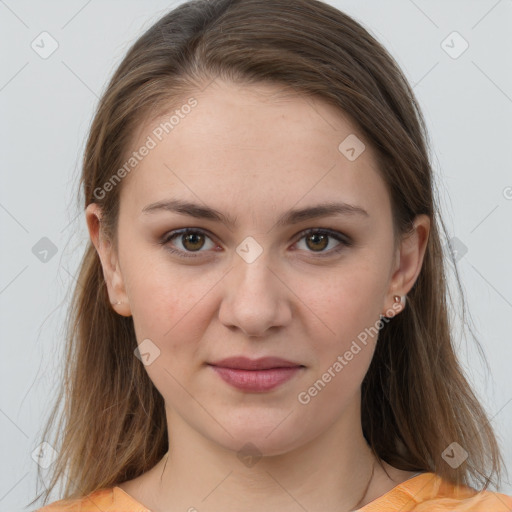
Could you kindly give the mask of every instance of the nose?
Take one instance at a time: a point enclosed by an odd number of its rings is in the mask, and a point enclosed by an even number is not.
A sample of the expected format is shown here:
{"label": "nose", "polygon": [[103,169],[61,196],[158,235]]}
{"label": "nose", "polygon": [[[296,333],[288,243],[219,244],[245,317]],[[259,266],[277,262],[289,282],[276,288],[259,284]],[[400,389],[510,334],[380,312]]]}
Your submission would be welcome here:
{"label": "nose", "polygon": [[272,328],[284,327],[290,323],[292,316],[292,306],[293,294],[286,284],[286,280],[282,272],[270,267],[264,251],[255,261],[249,263],[236,256],[234,266],[223,280],[223,297],[219,312],[219,320],[230,329],[239,328],[246,336],[257,337],[263,337]]}

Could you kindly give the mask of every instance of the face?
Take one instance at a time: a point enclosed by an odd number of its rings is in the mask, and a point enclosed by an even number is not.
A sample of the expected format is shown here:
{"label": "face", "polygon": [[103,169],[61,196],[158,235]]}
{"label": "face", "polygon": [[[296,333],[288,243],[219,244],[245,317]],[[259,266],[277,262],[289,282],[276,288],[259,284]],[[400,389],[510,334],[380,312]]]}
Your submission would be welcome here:
{"label": "face", "polygon": [[[218,80],[194,95],[196,106],[180,109],[179,121],[169,133],[157,129],[177,109],[140,128],[132,152],[145,145],[153,146],[122,182],[117,251],[98,246],[112,302],[121,301],[122,305],[112,306],[122,315],[132,315],[138,342],[146,359],[146,371],[165,400],[170,429],[181,424],[208,439],[235,451],[249,441],[265,454],[279,454],[305,444],[337,424],[349,428],[359,423],[360,386],[372,359],[380,315],[392,309],[392,294],[405,294],[415,281],[421,258],[409,258],[400,266],[400,254],[394,251],[390,199],[368,143],[358,158],[338,146],[349,136],[363,137],[340,111],[320,100],[293,95],[271,85],[241,86]],[[252,360],[270,357],[285,361],[262,361],[263,370],[249,370],[246,362],[219,363],[230,357],[244,357]],[[325,204],[338,205],[338,211],[325,212],[309,210]],[[95,205],[91,205],[87,213],[92,219]]]}

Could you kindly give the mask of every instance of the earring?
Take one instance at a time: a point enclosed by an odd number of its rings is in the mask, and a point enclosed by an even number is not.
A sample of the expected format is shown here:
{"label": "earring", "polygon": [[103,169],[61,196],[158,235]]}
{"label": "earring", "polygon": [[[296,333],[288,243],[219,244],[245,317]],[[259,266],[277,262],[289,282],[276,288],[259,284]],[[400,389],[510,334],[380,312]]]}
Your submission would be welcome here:
{"label": "earring", "polygon": [[406,295],[401,296],[397,295],[394,295],[393,298],[395,303],[401,303],[403,308],[405,307],[406,301]]}
{"label": "earring", "polygon": [[393,298],[395,303],[402,303],[404,307],[406,303],[406,295],[401,296],[397,295],[396,294]]}
{"label": "earring", "polygon": [[[402,296],[398,295],[394,295],[393,297],[394,303],[401,303],[403,307],[405,307],[406,301],[406,295]],[[382,314],[380,314],[380,318],[382,321],[382,318],[389,318]]]}
{"label": "earring", "polygon": [[118,302],[111,302],[112,305],[119,305],[123,303],[120,301],[116,301]]}

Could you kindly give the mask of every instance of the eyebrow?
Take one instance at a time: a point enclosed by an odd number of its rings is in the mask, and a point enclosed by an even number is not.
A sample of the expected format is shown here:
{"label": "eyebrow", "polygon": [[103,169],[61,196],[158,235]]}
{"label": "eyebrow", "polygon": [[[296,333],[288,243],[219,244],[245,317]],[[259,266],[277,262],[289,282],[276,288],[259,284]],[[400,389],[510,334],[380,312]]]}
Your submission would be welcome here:
{"label": "eyebrow", "polygon": [[[369,217],[368,212],[359,206],[341,202],[325,202],[316,205],[299,209],[292,209],[282,214],[275,224],[279,227],[296,224],[304,221],[325,216],[340,215]],[[162,211],[167,211],[190,216],[195,218],[215,221],[223,223],[229,227],[234,227],[236,223],[234,218],[213,208],[187,201],[176,199],[158,201],[148,205],[143,208],[142,213],[147,214]]]}

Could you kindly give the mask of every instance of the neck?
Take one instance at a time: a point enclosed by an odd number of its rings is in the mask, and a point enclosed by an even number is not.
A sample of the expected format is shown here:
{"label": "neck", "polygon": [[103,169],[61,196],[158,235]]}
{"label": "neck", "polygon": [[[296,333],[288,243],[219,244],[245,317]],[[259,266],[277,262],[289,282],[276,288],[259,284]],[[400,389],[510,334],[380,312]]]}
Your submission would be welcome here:
{"label": "neck", "polygon": [[[353,425],[338,423],[308,443],[288,452],[278,455],[251,458],[249,453],[241,454],[225,448],[201,435],[183,422],[179,416],[168,412],[169,430],[173,435],[170,439],[169,455],[153,468],[151,490],[143,502],[154,512],[161,512],[174,509],[234,512],[242,509],[250,512],[264,509],[278,509],[282,512],[296,511],[298,506],[306,510],[341,511],[355,510],[369,502],[368,496],[374,496],[375,492],[371,485],[373,481],[382,483],[382,472],[362,434],[362,430]],[[172,443],[172,439],[179,439],[179,443]]]}

